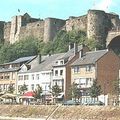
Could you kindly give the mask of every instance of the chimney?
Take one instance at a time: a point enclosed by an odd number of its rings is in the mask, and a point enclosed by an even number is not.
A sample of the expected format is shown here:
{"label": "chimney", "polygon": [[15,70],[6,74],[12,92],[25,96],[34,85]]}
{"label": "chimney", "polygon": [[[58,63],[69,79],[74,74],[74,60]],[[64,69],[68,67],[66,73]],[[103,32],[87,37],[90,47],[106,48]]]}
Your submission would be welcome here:
{"label": "chimney", "polygon": [[83,49],[81,49],[79,53],[79,58],[82,58],[83,56]]}
{"label": "chimney", "polygon": [[73,47],[74,49],[74,44],[73,43],[69,43],[69,52]]}
{"label": "chimney", "polygon": [[74,43],[74,54],[75,56],[78,51],[78,47],[77,43]]}
{"label": "chimney", "polygon": [[50,58],[51,54],[51,53],[49,53],[48,55]]}
{"label": "chimney", "polygon": [[38,57],[38,62],[40,65],[41,61],[41,54],[39,54]]}

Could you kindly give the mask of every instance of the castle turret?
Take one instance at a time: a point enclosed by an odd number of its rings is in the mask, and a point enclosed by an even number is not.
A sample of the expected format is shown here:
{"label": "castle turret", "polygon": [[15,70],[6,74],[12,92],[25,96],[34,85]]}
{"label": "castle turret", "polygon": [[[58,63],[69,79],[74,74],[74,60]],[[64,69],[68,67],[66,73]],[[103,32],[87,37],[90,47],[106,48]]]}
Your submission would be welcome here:
{"label": "castle turret", "polygon": [[104,49],[105,45],[106,41],[105,41],[107,36],[109,24],[110,24],[107,14],[103,11],[97,10],[89,10],[88,12],[87,19],[88,23],[87,24],[87,37],[90,38],[94,39],[102,45]]}
{"label": "castle turret", "polygon": [[58,19],[54,18],[47,18],[45,19],[44,30],[44,42],[47,42],[53,40],[53,39],[58,31],[62,29],[62,28],[65,24],[65,20]]}

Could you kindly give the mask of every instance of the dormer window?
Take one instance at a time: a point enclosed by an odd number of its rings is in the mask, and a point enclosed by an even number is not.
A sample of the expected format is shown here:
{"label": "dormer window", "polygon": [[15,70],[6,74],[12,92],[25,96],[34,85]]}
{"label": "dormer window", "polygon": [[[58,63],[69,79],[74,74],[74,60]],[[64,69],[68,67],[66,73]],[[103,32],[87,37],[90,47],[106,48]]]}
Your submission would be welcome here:
{"label": "dormer window", "polygon": [[64,64],[63,59],[61,62],[60,60],[60,65],[63,65]]}
{"label": "dormer window", "polygon": [[64,64],[64,60],[59,60],[55,62],[57,63],[55,64],[59,65],[63,65]]}

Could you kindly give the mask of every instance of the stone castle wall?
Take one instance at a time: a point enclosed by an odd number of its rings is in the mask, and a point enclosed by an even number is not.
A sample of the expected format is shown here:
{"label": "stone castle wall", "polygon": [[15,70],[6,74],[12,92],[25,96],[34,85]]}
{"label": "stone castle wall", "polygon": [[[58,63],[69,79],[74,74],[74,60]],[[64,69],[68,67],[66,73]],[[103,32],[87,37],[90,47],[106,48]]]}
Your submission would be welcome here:
{"label": "stone castle wall", "polygon": [[118,27],[119,25],[120,27],[120,20],[118,15],[117,14],[113,14],[107,13],[108,19],[110,19],[111,23],[111,27],[114,28]]}
{"label": "stone castle wall", "polygon": [[28,37],[34,37],[40,40],[43,40],[44,36],[43,37],[44,33],[44,21],[36,21],[38,22],[29,23],[25,26],[23,26],[20,28],[19,39],[20,40],[24,39]]}
{"label": "stone castle wall", "polygon": [[5,41],[10,41],[8,42],[13,43],[19,40],[24,39],[31,36],[39,39],[40,40],[44,40],[42,41],[47,42],[53,40],[58,31],[62,30],[63,29],[67,31],[76,30],[82,30],[86,32],[87,32],[87,37],[90,38],[94,38],[94,39],[102,44],[105,44],[107,35],[109,31],[119,26],[120,26],[120,23],[119,16],[115,14],[111,13],[105,13],[104,11],[96,10],[89,10],[87,14],[87,15],[82,16],[78,17],[70,17],[69,19],[65,20],[53,18],[47,18],[44,20],[33,18],[32,18],[26,13],[22,16],[16,16],[12,17],[12,21],[7,23],[1,22],[0,25],[0,35],[1,33],[0,39],[3,38],[4,38]]}
{"label": "stone castle wall", "polygon": [[66,22],[66,29],[67,31],[76,30],[82,30],[87,32],[87,15],[83,15],[85,16],[75,17],[69,17],[69,18]]}

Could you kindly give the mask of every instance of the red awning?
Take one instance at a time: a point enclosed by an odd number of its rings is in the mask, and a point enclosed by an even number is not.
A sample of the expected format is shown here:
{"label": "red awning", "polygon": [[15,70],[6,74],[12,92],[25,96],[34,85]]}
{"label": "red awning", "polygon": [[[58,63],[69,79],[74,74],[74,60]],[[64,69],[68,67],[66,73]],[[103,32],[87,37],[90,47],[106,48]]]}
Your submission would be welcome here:
{"label": "red awning", "polygon": [[23,96],[34,96],[35,93],[31,91],[24,93]]}

